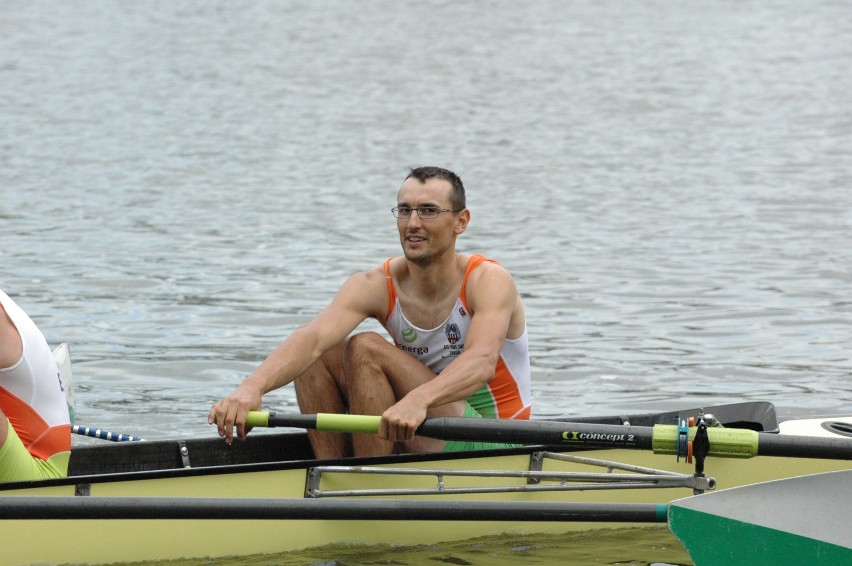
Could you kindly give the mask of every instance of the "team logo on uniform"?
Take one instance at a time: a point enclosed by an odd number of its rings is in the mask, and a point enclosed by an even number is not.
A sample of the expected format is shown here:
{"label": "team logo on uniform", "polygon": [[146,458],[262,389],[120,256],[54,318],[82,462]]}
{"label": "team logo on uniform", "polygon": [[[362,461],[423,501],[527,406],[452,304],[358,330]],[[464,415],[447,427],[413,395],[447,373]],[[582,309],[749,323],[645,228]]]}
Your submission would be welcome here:
{"label": "team logo on uniform", "polygon": [[461,338],[460,331],[458,325],[454,323],[450,323],[445,326],[445,332],[448,340],[450,344],[456,344]]}
{"label": "team logo on uniform", "polygon": [[402,337],[405,342],[411,343],[417,340],[417,335],[414,329],[409,327],[402,331]]}

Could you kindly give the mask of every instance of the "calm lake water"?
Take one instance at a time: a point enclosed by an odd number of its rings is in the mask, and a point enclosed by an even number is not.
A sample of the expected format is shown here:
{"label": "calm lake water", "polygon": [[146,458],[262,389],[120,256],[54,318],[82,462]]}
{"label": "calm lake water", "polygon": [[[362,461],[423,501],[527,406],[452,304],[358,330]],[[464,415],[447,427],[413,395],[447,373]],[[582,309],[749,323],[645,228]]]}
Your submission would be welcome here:
{"label": "calm lake water", "polygon": [[[782,414],[811,415],[852,409],[852,67],[852,2],[837,0],[748,2],[477,2],[112,2],[12,0],[0,8],[0,286],[34,317],[51,343],[68,342],[72,349],[79,423],[150,438],[214,435],[205,418],[210,405],[250,373],[283,338],[322,309],[345,278],[400,252],[391,208],[408,167],[434,163],[457,170],[466,184],[473,221],[458,248],[492,256],[513,272],[527,307],[537,416],[644,412],[749,400],[772,400]],[[267,395],[266,404],[277,411],[296,408],[292,387]]]}

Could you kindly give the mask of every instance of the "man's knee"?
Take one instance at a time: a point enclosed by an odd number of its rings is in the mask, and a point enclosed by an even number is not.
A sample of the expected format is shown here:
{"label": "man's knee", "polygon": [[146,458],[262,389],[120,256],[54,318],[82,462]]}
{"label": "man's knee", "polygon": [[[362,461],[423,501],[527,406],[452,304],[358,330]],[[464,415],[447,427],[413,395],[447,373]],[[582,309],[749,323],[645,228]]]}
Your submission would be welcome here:
{"label": "man's knee", "polygon": [[365,332],[351,336],[346,345],[344,352],[344,362],[349,368],[354,364],[359,365],[377,361],[382,353],[387,353],[389,348],[395,347],[383,337],[377,333],[373,332]]}

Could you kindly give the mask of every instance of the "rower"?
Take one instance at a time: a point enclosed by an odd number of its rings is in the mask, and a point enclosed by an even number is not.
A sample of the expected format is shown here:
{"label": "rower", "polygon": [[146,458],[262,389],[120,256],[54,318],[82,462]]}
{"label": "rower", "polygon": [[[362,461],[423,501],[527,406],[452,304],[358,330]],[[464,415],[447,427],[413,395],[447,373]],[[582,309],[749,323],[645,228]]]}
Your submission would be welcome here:
{"label": "rower", "polygon": [[70,416],[61,378],[56,364],[44,336],[25,312],[4,292],[0,290],[0,482],[25,481],[66,476],[71,447]]}
{"label": "rower", "polygon": [[[310,431],[309,435],[317,458],[368,456],[400,452],[428,452],[493,447],[479,443],[448,441],[414,435],[417,428],[427,417],[458,416],[528,420],[531,412],[530,369],[524,305],[508,270],[484,256],[460,254],[455,249],[456,238],[466,231],[472,215],[466,206],[464,185],[454,172],[434,166],[411,169],[397,194],[397,205],[392,209],[404,254],[349,278],[326,309],[282,343],[236,390],[212,406],[208,419],[229,444],[234,436],[245,439],[247,412],[261,409],[262,395],[294,381],[301,412],[382,415],[378,436]],[[384,326],[392,341],[372,331],[349,336],[361,322],[372,317]],[[342,211],[329,210],[330,220]]]}

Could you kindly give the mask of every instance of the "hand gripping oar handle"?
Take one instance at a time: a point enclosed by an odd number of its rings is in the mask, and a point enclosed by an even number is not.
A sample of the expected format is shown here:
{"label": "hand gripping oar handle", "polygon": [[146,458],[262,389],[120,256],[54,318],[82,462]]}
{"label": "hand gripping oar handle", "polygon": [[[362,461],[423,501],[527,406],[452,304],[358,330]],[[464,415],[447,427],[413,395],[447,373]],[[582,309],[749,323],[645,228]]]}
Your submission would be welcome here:
{"label": "hand gripping oar handle", "polygon": [[[651,449],[656,453],[676,454],[679,440],[679,428],[675,425],[657,425],[650,427],[610,425],[553,421],[486,419],[458,417],[427,418],[416,431],[418,435],[445,440],[455,440],[502,443],[585,446],[618,448]],[[852,440],[815,437],[784,436],[747,430],[712,427],[707,430],[710,446],[708,455],[718,457],[748,458],[759,455],[852,460]],[[381,417],[377,416],[334,414],[283,414],[260,412],[250,412],[245,424],[253,426],[307,428],[322,431],[356,433],[377,433]],[[696,428],[692,427],[689,431],[690,440],[694,436]]]}

